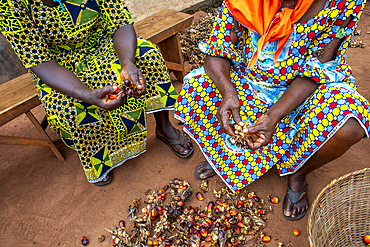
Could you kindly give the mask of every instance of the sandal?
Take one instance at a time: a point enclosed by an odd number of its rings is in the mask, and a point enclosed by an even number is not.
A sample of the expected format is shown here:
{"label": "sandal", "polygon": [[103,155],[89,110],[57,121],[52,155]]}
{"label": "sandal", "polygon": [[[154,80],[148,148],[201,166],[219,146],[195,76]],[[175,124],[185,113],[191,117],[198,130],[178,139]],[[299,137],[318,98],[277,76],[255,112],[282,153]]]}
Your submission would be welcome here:
{"label": "sandal", "polygon": [[99,186],[104,186],[108,184],[112,181],[112,176],[109,172],[101,181],[94,183],[94,185]]}
{"label": "sandal", "polygon": [[176,150],[174,148],[172,145],[180,145],[182,146],[184,142],[185,138],[185,134],[181,132],[180,133],[180,137],[178,140],[166,138],[161,136],[156,133],[156,137],[163,142],[169,146],[173,152],[174,153],[179,157],[184,159],[189,157],[193,152],[193,150],[194,152],[193,145],[189,151],[188,149],[188,153],[184,154],[183,154]]}
{"label": "sandal", "polygon": [[307,212],[307,210],[306,210],[302,213],[298,214],[296,217],[286,216],[284,210],[286,205],[287,197],[288,195],[288,199],[293,203],[293,205],[300,201],[305,195],[307,195],[308,188],[307,185],[306,186],[303,190],[299,192],[296,192],[292,191],[288,186],[287,189],[287,193],[284,198],[283,203],[283,214],[286,219],[292,221],[298,220],[305,216],[305,215]]}
{"label": "sandal", "polygon": [[194,175],[197,180],[204,180],[212,177],[216,175],[216,172],[213,174],[205,178],[200,178],[201,173],[198,172],[198,171],[200,167],[203,163],[204,162],[208,163],[207,164],[207,165],[206,169],[209,170],[213,170],[212,166],[206,161],[201,161],[203,162],[199,163],[194,172]]}

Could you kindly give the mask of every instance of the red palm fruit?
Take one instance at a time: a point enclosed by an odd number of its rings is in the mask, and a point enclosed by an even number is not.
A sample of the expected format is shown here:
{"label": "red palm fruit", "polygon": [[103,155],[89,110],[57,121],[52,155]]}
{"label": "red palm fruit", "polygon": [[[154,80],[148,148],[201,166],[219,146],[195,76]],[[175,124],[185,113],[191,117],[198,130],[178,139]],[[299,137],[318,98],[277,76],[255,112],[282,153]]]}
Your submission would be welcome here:
{"label": "red palm fruit", "polygon": [[150,238],[147,243],[147,245],[152,246],[153,244],[153,242]]}
{"label": "red palm fruit", "polygon": [[267,243],[271,241],[271,238],[270,237],[265,235],[265,236],[262,237],[262,241],[265,243]]}
{"label": "red palm fruit", "polygon": [[259,202],[260,200],[260,198],[256,195],[253,197],[256,202]]}
{"label": "red palm fruit", "polygon": [[145,234],[146,236],[150,236],[150,231],[146,231]]}
{"label": "red palm fruit", "polygon": [[270,200],[273,204],[277,204],[279,200],[278,197],[271,197]]}
{"label": "red palm fruit", "polygon": [[212,201],[208,203],[207,210],[208,212],[212,212],[215,205],[216,204]]}
{"label": "red palm fruit", "polygon": [[244,224],[241,222],[239,222],[237,223],[238,227],[243,228],[244,228]]}
{"label": "red palm fruit", "polygon": [[225,225],[227,229],[230,229],[231,227],[231,223],[229,222],[225,222]]}
{"label": "red palm fruit", "polygon": [[161,214],[163,210],[163,207],[159,205],[156,206],[157,212]]}
{"label": "red palm fruit", "polygon": [[183,213],[186,214],[190,213],[189,212],[189,208],[187,207],[183,209]]}
{"label": "red palm fruit", "polygon": [[182,207],[183,205],[184,207],[184,201],[180,201],[179,203],[178,201],[178,206]]}
{"label": "red palm fruit", "polygon": [[159,242],[156,238],[153,242],[153,246],[158,246],[159,244]]}
{"label": "red palm fruit", "polygon": [[119,220],[119,227],[122,229],[126,228],[125,227],[125,223],[122,219],[120,222]]}
{"label": "red palm fruit", "polygon": [[130,87],[131,85],[131,81],[127,79],[126,80],[125,79],[123,83],[126,87]]}
{"label": "red palm fruit", "polygon": [[200,219],[200,216],[198,215],[196,216],[195,216],[194,220],[197,221],[201,220]]}
{"label": "red palm fruit", "polygon": [[206,228],[208,228],[212,225],[212,221],[211,220],[207,218],[207,219],[202,222],[202,226]]}
{"label": "red palm fruit", "polygon": [[248,193],[247,197],[251,199],[252,197],[253,199],[254,193],[252,192],[250,193]]}
{"label": "red palm fruit", "polygon": [[118,238],[114,238],[113,241],[114,244],[118,245],[120,241],[120,239]]}
{"label": "red palm fruit", "polygon": [[240,223],[243,219],[242,215],[240,213],[238,216],[238,220]]}
{"label": "red palm fruit", "polygon": [[220,200],[216,200],[216,204],[218,205],[222,205],[222,202]]}
{"label": "red palm fruit", "polygon": [[202,227],[200,230],[200,232],[201,236],[205,237],[209,234],[208,233],[207,229]]}
{"label": "red palm fruit", "polygon": [[245,204],[241,201],[238,201],[236,207],[236,208],[241,209],[244,205]]}
{"label": "red palm fruit", "polygon": [[[293,231],[293,233],[296,237],[297,236],[300,234],[300,231],[296,229],[296,230]],[[370,239],[369,238],[369,240],[370,240]],[[370,244],[370,241],[369,242]]]}
{"label": "red palm fruit", "polygon": [[221,226],[220,222],[216,221],[215,223],[214,221],[214,226],[218,228]]}
{"label": "red palm fruit", "polygon": [[221,210],[219,206],[216,206],[214,210],[214,212],[218,214],[219,212],[220,214]]}
{"label": "red palm fruit", "polygon": [[156,218],[158,214],[157,209],[155,208],[153,208],[151,212],[151,215],[152,219],[156,219]]}
{"label": "red palm fruit", "polygon": [[232,246],[232,244],[230,239],[227,239],[225,242],[225,246],[230,247]]}
{"label": "red palm fruit", "polygon": [[81,238],[82,245],[87,245],[89,243],[88,239],[84,236],[82,237]]}
{"label": "red palm fruit", "polygon": [[203,211],[202,210],[199,214],[200,217],[206,217],[208,215]]}
{"label": "red palm fruit", "polygon": [[263,209],[259,209],[257,210],[260,215],[263,215],[264,213]]}
{"label": "red palm fruit", "polygon": [[204,198],[201,192],[197,192],[196,196],[199,201],[203,201],[204,199]]}
{"label": "red palm fruit", "polygon": [[117,96],[110,94],[109,93],[108,97],[110,100],[114,100],[118,98]]}
{"label": "red palm fruit", "polygon": [[237,211],[233,209],[231,211],[230,209],[230,214],[231,216],[235,216],[237,213]]}
{"label": "red palm fruit", "polygon": [[370,235],[364,235],[363,237],[363,241],[368,244],[370,244]]}
{"label": "red palm fruit", "polygon": [[195,213],[195,209],[191,206],[187,207],[189,208],[189,214],[194,214]]}
{"label": "red palm fruit", "polygon": [[235,229],[235,232],[238,236],[241,232],[241,229],[242,228],[238,227]]}

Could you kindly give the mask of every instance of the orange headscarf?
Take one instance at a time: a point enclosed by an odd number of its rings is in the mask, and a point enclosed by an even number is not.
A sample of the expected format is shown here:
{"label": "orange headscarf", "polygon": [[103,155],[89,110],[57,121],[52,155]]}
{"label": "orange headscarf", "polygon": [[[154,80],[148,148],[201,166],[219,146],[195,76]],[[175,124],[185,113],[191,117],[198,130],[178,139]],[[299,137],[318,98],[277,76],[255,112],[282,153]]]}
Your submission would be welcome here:
{"label": "orange headscarf", "polygon": [[225,0],[226,5],[237,21],[238,21],[244,26],[257,32],[261,37],[257,44],[257,50],[252,57],[248,67],[252,67],[255,63],[261,50],[268,41],[272,41],[279,40],[278,45],[278,49],[274,57],[276,61],[294,28],[294,24],[302,17],[311,5],[314,0],[297,0],[297,3],[294,9],[286,8],[280,9],[281,5],[281,0]]}

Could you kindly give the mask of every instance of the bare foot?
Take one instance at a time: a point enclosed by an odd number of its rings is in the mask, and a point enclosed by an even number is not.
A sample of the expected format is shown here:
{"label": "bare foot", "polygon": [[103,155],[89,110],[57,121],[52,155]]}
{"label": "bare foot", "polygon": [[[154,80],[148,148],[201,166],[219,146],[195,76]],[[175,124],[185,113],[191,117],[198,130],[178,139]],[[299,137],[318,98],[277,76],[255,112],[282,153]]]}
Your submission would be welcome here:
{"label": "bare foot", "polygon": [[210,169],[208,163],[206,160],[202,162],[201,163],[198,170],[199,176],[202,179],[206,179],[215,175],[216,174],[214,170],[211,167]]}
{"label": "bare foot", "polygon": [[[306,193],[304,194],[303,194],[301,199],[297,202],[295,204],[291,202],[287,195],[286,196],[286,204],[284,210],[284,214],[285,216],[294,218],[308,210],[309,206],[309,199],[307,193]],[[305,176],[302,176],[294,174],[289,177],[288,186],[292,191],[296,192],[300,192],[304,190],[307,185]]]}

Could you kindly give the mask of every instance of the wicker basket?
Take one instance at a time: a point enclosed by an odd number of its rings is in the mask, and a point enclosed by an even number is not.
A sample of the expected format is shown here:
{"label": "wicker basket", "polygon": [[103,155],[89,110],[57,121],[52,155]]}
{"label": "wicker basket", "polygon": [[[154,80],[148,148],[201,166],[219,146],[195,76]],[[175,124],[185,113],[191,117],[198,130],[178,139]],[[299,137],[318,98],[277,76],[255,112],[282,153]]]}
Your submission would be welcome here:
{"label": "wicker basket", "polygon": [[348,174],[334,180],[321,191],[312,206],[308,221],[308,231],[310,247],[320,247],[325,246],[329,247],[360,246],[367,246],[363,241],[363,236],[370,233],[370,167],[365,169]]}

